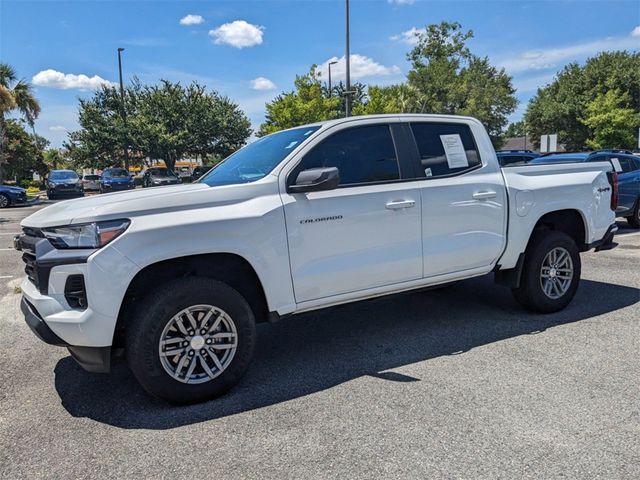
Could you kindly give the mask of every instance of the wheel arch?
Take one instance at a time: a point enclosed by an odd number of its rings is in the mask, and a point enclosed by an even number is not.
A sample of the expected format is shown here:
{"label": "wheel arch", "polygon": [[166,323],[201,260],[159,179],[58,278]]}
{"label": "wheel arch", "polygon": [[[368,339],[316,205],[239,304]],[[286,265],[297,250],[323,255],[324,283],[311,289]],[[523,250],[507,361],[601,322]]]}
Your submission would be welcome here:
{"label": "wheel arch", "polygon": [[238,291],[247,301],[252,309],[257,322],[263,322],[269,320],[269,308],[265,292],[261,281],[256,271],[249,261],[239,255],[231,253],[213,253],[209,254],[199,254],[179,257],[163,260],[147,265],[136,274],[129,284],[120,307],[114,332],[113,347],[120,347],[124,346],[124,336],[128,320],[135,310],[136,301],[144,296],[148,290],[180,277],[200,276],[221,281]]}
{"label": "wheel arch", "polygon": [[588,250],[588,229],[584,214],[579,209],[563,209],[548,212],[542,215],[535,224],[529,236],[529,242],[536,233],[542,230],[551,230],[563,232],[569,236],[574,240],[580,251],[584,251]]}

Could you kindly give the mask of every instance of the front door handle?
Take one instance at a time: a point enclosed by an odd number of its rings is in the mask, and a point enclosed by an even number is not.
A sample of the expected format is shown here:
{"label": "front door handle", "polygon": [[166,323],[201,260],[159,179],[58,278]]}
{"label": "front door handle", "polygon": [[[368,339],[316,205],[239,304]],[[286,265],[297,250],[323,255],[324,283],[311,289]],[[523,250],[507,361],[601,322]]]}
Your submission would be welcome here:
{"label": "front door handle", "polygon": [[411,200],[403,200],[399,201],[392,201],[386,204],[386,208],[391,210],[408,208],[416,206],[415,205],[415,201]]}
{"label": "front door handle", "polygon": [[473,198],[477,200],[484,200],[488,199],[495,198],[497,195],[495,191],[479,191],[481,192],[476,192],[473,194]]}

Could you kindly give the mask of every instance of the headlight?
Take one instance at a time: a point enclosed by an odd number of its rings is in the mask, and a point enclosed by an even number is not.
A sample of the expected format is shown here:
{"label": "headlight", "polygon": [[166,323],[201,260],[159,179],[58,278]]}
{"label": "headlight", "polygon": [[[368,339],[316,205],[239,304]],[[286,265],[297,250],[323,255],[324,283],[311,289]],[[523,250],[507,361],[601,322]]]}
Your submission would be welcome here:
{"label": "headlight", "polygon": [[61,249],[101,248],[119,236],[127,229],[130,224],[129,219],[107,221],[47,228],[42,230],[44,235],[56,248]]}

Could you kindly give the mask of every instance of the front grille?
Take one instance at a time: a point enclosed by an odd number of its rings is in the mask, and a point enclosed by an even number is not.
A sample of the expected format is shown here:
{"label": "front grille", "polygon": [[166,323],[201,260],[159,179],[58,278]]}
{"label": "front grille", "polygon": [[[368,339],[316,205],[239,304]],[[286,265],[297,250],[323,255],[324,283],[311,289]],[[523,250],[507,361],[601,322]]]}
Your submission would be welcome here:
{"label": "front grille", "polygon": [[84,277],[82,274],[75,274],[67,277],[65,285],[65,298],[71,308],[87,309],[87,298]]}

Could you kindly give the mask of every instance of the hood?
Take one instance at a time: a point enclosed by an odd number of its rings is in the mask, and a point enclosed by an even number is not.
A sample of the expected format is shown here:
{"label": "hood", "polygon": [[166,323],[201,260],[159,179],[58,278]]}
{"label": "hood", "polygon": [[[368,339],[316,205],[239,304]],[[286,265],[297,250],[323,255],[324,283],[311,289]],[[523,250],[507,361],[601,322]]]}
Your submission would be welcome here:
{"label": "hood", "polygon": [[2,189],[8,190],[14,192],[21,193],[27,190],[21,187],[13,186],[1,185]]}
{"label": "hood", "polygon": [[22,221],[21,225],[35,228],[39,228],[124,218],[134,218],[139,216],[172,212],[180,213],[191,209],[214,206],[217,204],[224,205],[278,192],[277,179],[267,177],[261,181],[247,184],[212,187],[202,183],[161,187],[149,189],[139,189],[81,198],[59,202],[36,212]]}

